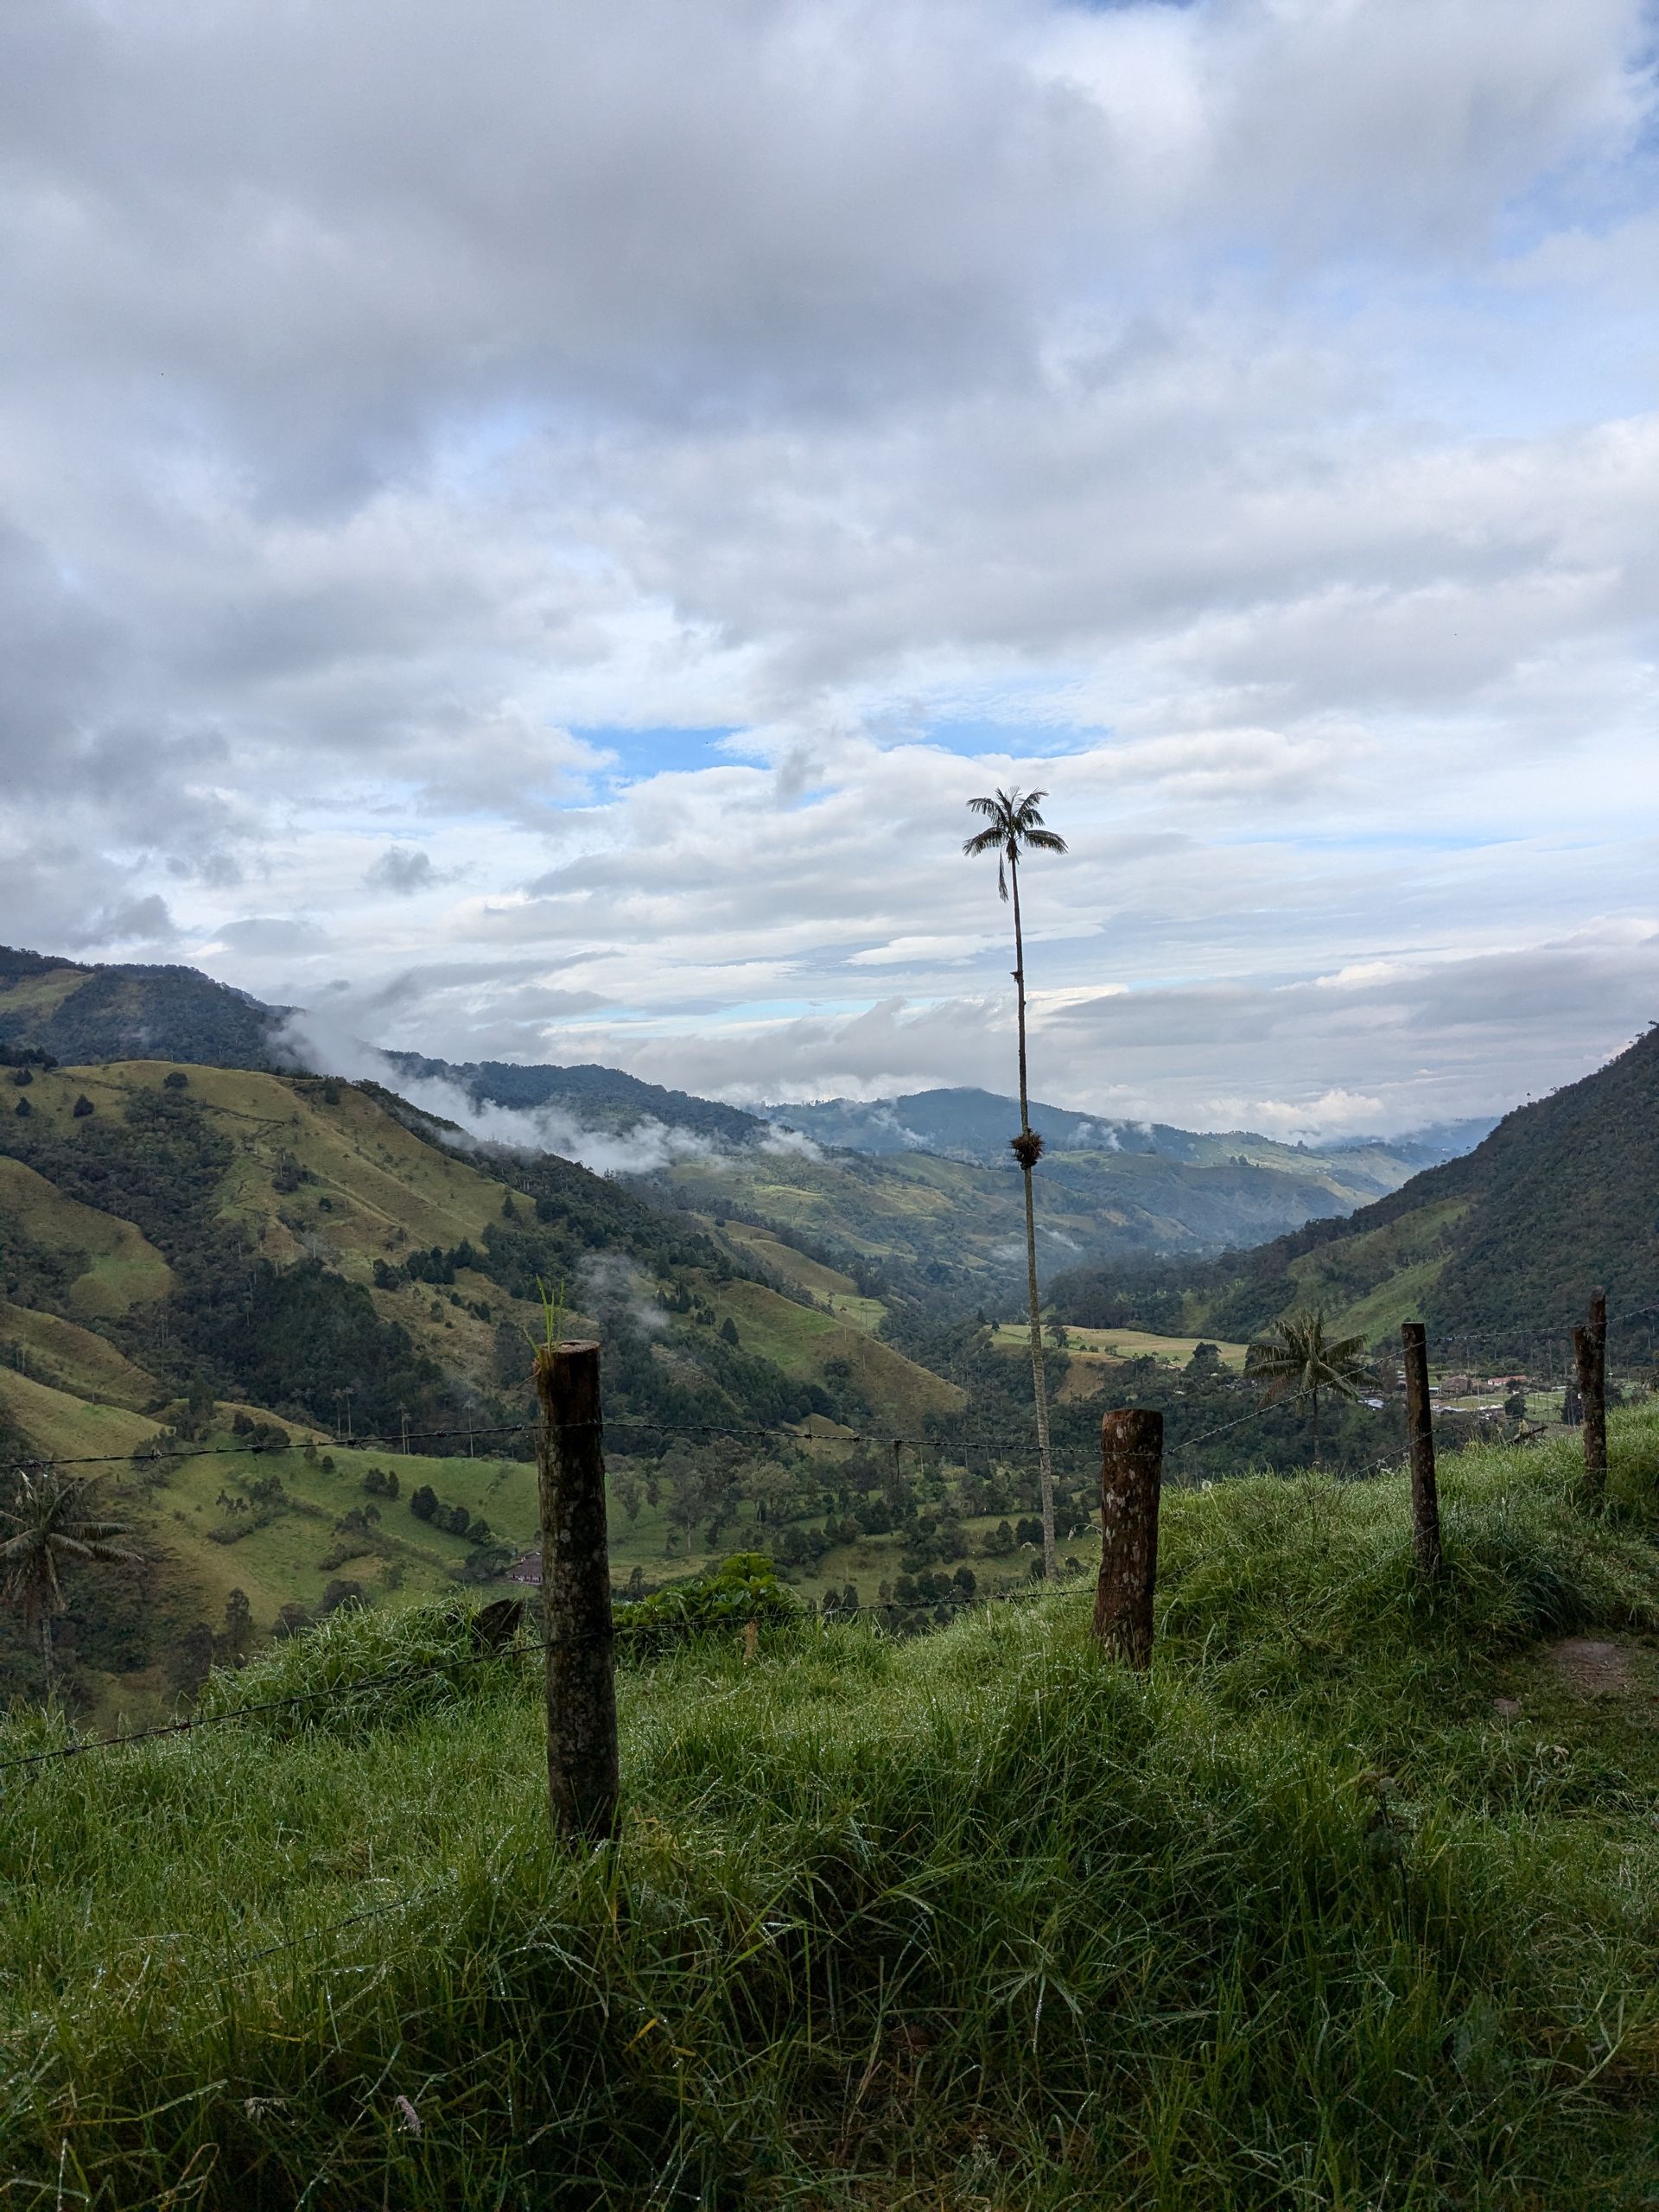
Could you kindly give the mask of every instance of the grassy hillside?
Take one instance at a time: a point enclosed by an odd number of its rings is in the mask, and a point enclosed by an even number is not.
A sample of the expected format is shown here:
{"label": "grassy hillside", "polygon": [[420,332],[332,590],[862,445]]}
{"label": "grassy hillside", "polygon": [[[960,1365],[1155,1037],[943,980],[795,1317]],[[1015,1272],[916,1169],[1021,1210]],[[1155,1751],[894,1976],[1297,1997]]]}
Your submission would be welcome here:
{"label": "grassy hillside", "polygon": [[[0,1153],[0,1250],[5,1255],[7,1294],[56,1287],[73,1312],[92,1318],[112,1318],[165,1299],[174,1286],[166,1260],[131,1223],[69,1196],[22,1162]],[[71,1112],[78,1090],[43,1077],[38,1087],[61,1115]]]}
{"label": "grassy hillside", "polygon": [[[1065,1330],[1065,1369],[1060,1388],[1066,1403],[1096,1397],[1111,1377],[1135,1362],[1153,1362],[1160,1369],[1171,1371],[1187,1369],[1203,1339],[1163,1336],[1130,1328],[1090,1330],[1073,1327]],[[1023,1363],[1029,1360],[1029,1326],[1018,1322],[999,1323],[989,1340],[995,1352]],[[1211,1341],[1220,1370],[1235,1376],[1243,1370],[1248,1348],[1245,1344]]]}
{"label": "grassy hillside", "polygon": [[156,1381],[101,1336],[60,1316],[0,1301],[0,1362],[19,1372],[96,1402],[109,1402],[138,1412],[156,1396]]}
{"label": "grassy hillside", "polygon": [[865,1326],[791,1302],[761,1284],[734,1280],[712,1293],[712,1301],[723,1319],[730,1316],[744,1347],[759,1352],[791,1376],[823,1380],[836,1362],[850,1370],[850,1380],[877,1423],[893,1430],[919,1430],[928,1416],[952,1411],[963,1402],[964,1393],[871,1335]]}
{"label": "grassy hillside", "polygon": [[[1166,1501],[1158,1656],[1150,1678],[1130,1677],[1090,1647],[1084,1594],[1056,1596],[905,1645],[853,1629],[768,1631],[754,1664],[723,1638],[621,1676],[626,1828],[616,1847],[568,1857],[549,1840],[538,1681],[505,1662],[473,1663],[465,1628],[441,1612],[339,1617],[210,1695],[244,1703],[394,1674],[393,1682],[175,1739],[10,1772],[0,1874],[14,1908],[0,1922],[0,2164],[31,2199],[129,2207],[712,2205],[1244,2211],[1298,2206],[1635,2212],[1655,2191],[1659,1738],[1655,1421],[1615,1420],[1611,1511],[1580,1515],[1565,1452],[1467,1454],[1446,1471],[1449,1580],[1432,1598],[1411,1577],[1404,1483],[1252,1482]],[[49,1727],[14,1722],[0,1758],[46,1747]]]}
{"label": "grassy hillside", "polygon": [[[107,1460],[102,1477],[166,1586],[168,1634],[219,1636],[230,1591],[245,1592],[261,1636],[283,1607],[314,1611],[342,1593],[402,1605],[500,1571],[535,1535],[528,1344],[544,1327],[539,1286],[565,1286],[569,1330],[599,1334],[606,1347],[607,1411],[650,1499],[620,1515],[619,1568],[683,1569],[724,1547],[760,1507],[742,1439],[760,1428],[779,1433],[785,1465],[765,1461],[765,1484],[790,1489],[790,1516],[826,1509],[789,1429],[813,1416],[837,1433],[875,1422],[909,1432],[961,1393],[872,1334],[879,1307],[832,1316],[752,1278],[744,1249],[556,1157],[484,1154],[386,1094],[349,1084],[251,1071],[130,1060],[84,1067],[35,1065],[5,1094],[29,1109],[0,1116],[0,1421],[6,1465],[20,1456]],[[129,1637],[92,1636],[91,1588],[71,1608],[79,1649],[101,1652],[73,1677],[98,1708],[139,1709],[173,1687],[143,1610],[140,1577]],[[341,1452],[326,1480],[296,1448],[343,1433],[401,1440],[404,1421],[443,1461],[397,1455],[400,1503],[372,1497],[360,1485],[377,1454]],[[467,1537],[411,1520],[408,1499],[424,1485],[473,1518]],[[228,1450],[236,1418],[296,1447],[263,1459]],[[11,1638],[0,1672],[27,1688],[31,1662]],[[512,1459],[488,1470],[464,1455],[499,1442]],[[148,1446],[163,1453],[134,1471],[129,1456]]]}
{"label": "grassy hillside", "polygon": [[[237,1070],[130,1062],[38,1071],[20,1096],[30,1112],[0,1119],[0,1224],[13,1302],[89,1319],[133,1318],[132,1343],[143,1338],[143,1315],[170,1303],[186,1320],[206,1274],[235,1309],[273,1298],[276,1284],[298,1274],[356,1291],[359,1313],[405,1339],[404,1365],[455,1404],[492,1389],[499,1335],[540,1323],[535,1276],[567,1277],[574,1319],[601,1302],[601,1279],[583,1280],[589,1254],[636,1264],[649,1282],[671,1270],[728,1277],[732,1262],[691,1226],[664,1220],[619,1187],[558,1160],[512,1160],[454,1149],[440,1128],[360,1087]],[[295,1374],[285,1389],[294,1406],[332,1418],[331,1390],[350,1376],[313,1383]],[[245,1356],[224,1312],[205,1323],[213,1355],[232,1370]],[[359,1425],[383,1425],[371,1407],[359,1405]],[[192,1280],[177,1281],[169,1256]]]}

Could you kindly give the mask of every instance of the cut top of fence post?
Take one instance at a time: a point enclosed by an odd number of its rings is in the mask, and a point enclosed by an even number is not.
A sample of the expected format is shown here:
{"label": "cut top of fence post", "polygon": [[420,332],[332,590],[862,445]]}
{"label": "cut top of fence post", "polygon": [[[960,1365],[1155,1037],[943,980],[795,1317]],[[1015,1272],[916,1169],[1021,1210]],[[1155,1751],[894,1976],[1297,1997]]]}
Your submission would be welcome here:
{"label": "cut top of fence post", "polygon": [[543,1420],[554,1429],[597,1424],[600,1417],[600,1347],[596,1341],[567,1341],[537,1346],[533,1370]]}

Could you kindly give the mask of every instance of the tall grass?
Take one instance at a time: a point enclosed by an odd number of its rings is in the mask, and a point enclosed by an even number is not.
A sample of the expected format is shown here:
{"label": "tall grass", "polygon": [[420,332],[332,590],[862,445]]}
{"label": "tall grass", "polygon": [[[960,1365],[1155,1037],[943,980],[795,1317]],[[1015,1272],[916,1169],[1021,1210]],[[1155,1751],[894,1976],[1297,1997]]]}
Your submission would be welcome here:
{"label": "tall grass", "polygon": [[[1159,1661],[1143,1679],[1099,1658],[1079,1592],[977,1616],[921,1643],[893,1645],[861,1626],[771,1630],[753,1665],[733,1638],[625,1671],[620,1688],[628,1817],[620,1844],[573,1859],[551,1842],[537,1681],[512,1663],[466,1664],[465,1630],[441,1614],[345,1616],[213,1690],[234,1703],[400,1671],[397,1686],[0,1777],[0,2164],[9,2203],[110,2208],[824,2206],[1254,2208],[1616,2207],[1659,2197],[1650,2112],[1658,2037],[1655,1752],[1644,1713],[1571,1715],[1528,1669],[1537,1641],[1575,1629],[1643,1633],[1655,1617],[1659,1421],[1626,1415],[1614,1429],[1613,1503],[1595,1519],[1575,1508],[1565,1452],[1466,1453],[1446,1471],[1448,1580],[1432,1593],[1412,1579],[1403,1483],[1253,1480],[1168,1501]],[[1523,1718],[1495,1721],[1494,1688],[1520,1682]],[[17,1724],[0,1755],[39,1741],[41,1724]]]}

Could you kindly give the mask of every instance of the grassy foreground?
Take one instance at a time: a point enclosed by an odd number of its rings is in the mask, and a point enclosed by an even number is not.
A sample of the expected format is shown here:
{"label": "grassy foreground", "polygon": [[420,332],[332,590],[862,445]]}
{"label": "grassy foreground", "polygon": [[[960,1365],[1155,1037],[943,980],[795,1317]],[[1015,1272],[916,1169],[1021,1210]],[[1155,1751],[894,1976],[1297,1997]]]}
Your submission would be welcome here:
{"label": "grassy foreground", "polygon": [[[1133,1679],[1090,1649],[1084,1592],[1064,1592],[897,1647],[860,1627],[779,1630],[751,1666],[722,1642],[625,1675],[628,1825],[620,1846],[573,1862],[549,1840],[537,1679],[511,1662],[467,1664],[465,1630],[436,1608],[340,1618],[209,1692],[235,1704],[403,1667],[402,1686],[171,1740],[0,1775],[0,2195],[9,2205],[232,2208],[820,2206],[1246,2208],[1630,2207],[1659,2202],[1659,1736],[1649,1636],[1659,1626],[1659,1419],[1618,1417],[1611,1507],[1593,1519],[1573,1507],[1568,1447],[1468,1452],[1446,1468],[1448,1583],[1433,1598],[1412,1580],[1401,1481],[1250,1480],[1167,1502],[1159,1662]],[[1615,1645],[1597,1677],[1549,1647],[1591,1633]],[[50,1725],[17,1720],[0,1733],[0,1758],[41,1746]]]}

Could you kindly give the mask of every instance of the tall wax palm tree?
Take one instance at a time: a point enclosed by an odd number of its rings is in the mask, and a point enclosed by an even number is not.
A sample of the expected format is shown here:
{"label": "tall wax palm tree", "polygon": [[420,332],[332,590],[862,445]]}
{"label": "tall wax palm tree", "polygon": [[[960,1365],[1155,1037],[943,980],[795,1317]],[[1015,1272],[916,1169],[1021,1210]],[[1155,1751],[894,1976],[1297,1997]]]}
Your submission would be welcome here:
{"label": "tall wax palm tree", "polygon": [[1018,868],[1021,854],[1035,850],[1064,854],[1068,849],[1063,837],[1044,827],[1039,805],[1047,794],[1040,790],[1023,796],[1017,787],[968,801],[970,810],[986,817],[988,826],[964,841],[963,853],[973,857],[995,850],[999,856],[998,890],[1002,901],[1012,901],[1015,945],[1020,1132],[1010,1143],[1023,1172],[1031,1357],[1039,1448],[1039,1491],[1045,1576],[1056,1574],[1053,1488],[1035,1243],[1033,1171],[1044,1147],[1041,1136],[1032,1130],[1029,1121],[1026,991]]}
{"label": "tall wax palm tree", "polygon": [[1252,1377],[1266,1384],[1262,1403],[1272,1405],[1289,1397],[1307,1397],[1311,1402],[1313,1465],[1320,1465],[1319,1402],[1322,1390],[1353,1401],[1370,1376],[1363,1357],[1364,1344],[1362,1337],[1335,1338],[1327,1333],[1322,1309],[1296,1311],[1279,1322],[1267,1338],[1249,1345],[1246,1368]]}
{"label": "tall wax palm tree", "polygon": [[39,1630],[48,1700],[54,1689],[53,1618],[63,1610],[60,1573],[69,1566],[136,1561],[141,1555],[114,1541],[128,1533],[123,1524],[91,1518],[84,1510],[89,1483],[64,1480],[51,1471],[22,1471],[9,1510],[0,1511],[0,1519],[15,1532],[0,1543],[0,1596],[20,1607],[29,1626]]}

